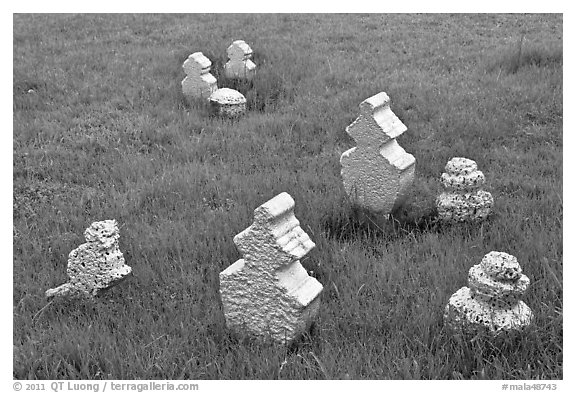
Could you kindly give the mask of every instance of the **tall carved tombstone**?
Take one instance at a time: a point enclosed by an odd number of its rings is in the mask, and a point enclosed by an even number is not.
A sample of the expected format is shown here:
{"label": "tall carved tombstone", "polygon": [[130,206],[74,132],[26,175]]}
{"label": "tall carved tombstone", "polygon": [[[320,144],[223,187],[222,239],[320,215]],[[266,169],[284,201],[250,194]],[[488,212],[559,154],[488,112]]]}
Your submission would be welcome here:
{"label": "tall carved tombstone", "polygon": [[201,52],[195,52],[188,57],[182,66],[186,75],[185,79],[181,82],[183,93],[188,99],[196,99],[201,98],[208,99],[211,94],[218,88],[216,78],[210,73],[212,62]]}
{"label": "tall carved tombstone", "polygon": [[116,220],[107,220],[92,223],[84,232],[86,242],[69,253],[67,272],[70,279],[67,283],[46,291],[46,296],[49,300],[55,297],[68,298],[93,298],[103,291],[123,281],[131,272],[131,267],[125,264],[124,257],[118,246],[119,232]]}
{"label": "tall carved tombstone", "polygon": [[447,222],[479,221],[486,219],[490,212],[493,204],[493,198],[490,193],[481,189],[485,181],[485,177],[483,173],[478,170],[476,162],[467,158],[459,157],[454,157],[447,164],[441,178],[442,183],[446,191],[439,195],[436,202],[439,217],[442,221]]}
{"label": "tall carved tombstone", "polygon": [[242,40],[235,40],[227,49],[229,60],[225,65],[225,77],[232,79],[237,79],[252,80],[255,74],[256,66],[251,59],[253,52],[249,45]]}
{"label": "tall carved tombstone", "polygon": [[374,212],[388,214],[400,206],[405,199],[408,190],[414,180],[415,170],[415,158],[404,150],[397,142],[396,138],[407,130],[406,126],[400,121],[390,108],[390,100],[385,92],[381,92],[363,101],[360,105],[360,116],[346,128],[346,132],[356,141],[357,147],[352,148],[341,155],[341,174],[345,190],[347,194],[353,203]]}
{"label": "tall carved tombstone", "polygon": [[293,213],[294,201],[290,195],[283,192],[254,210],[254,223],[234,237],[234,242],[243,257],[220,273],[220,293],[227,327],[239,335],[248,335],[262,342],[273,342],[279,344],[288,344],[308,329],[318,312],[320,303],[320,293],[324,287],[314,278],[309,276],[299,261],[316,245],[301,228]]}
{"label": "tall carved tombstone", "polygon": [[458,332],[468,332],[474,333],[481,329],[497,335],[507,331],[520,330],[529,325],[533,318],[532,310],[520,299],[530,284],[529,278],[524,274],[516,258],[508,253],[493,251],[484,256],[480,264],[475,265],[470,268],[468,276],[468,287],[463,287],[451,296],[445,308],[444,317],[445,322],[449,327]]}

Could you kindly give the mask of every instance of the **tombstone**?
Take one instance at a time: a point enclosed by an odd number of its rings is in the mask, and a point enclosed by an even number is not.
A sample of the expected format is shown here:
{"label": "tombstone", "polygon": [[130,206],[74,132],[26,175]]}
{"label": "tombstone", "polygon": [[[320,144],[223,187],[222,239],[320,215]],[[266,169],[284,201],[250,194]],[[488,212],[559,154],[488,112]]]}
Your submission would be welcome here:
{"label": "tombstone", "polygon": [[220,88],[211,94],[209,98],[212,114],[223,117],[231,118],[236,118],[242,116],[246,111],[246,98],[238,91],[228,88]]}
{"label": "tombstone", "polygon": [[227,49],[229,60],[225,65],[225,76],[230,79],[237,79],[252,80],[255,74],[256,66],[251,59],[253,52],[249,45],[242,40],[236,40]]}
{"label": "tombstone", "polygon": [[210,72],[212,62],[201,52],[195,52],[188,57],[182,66],[186,74],[185,79],[181,82],[183,94],[189,99],[197,99],[201,98],[208,99],[210,95],[217,89],[217,82],[214,76]]}
{"label": "tombstone", "polygon": [[402,204],[414,179],[415,167],[415,158],[404,150],[397,142],[396,138],[407,130],[406,126],[401,122],[391,110],[389,105],[390,101],[386,93],[381,92],[363,101],[360,105],[360,116],[346,128],[346,132],[356,141],[357,146],[343,153],[340,159],[341,167],[341,174],[345,191],[353,203],[376,213],[389,214]]}
{"label": "tombstone", "polygon": [[493,251],[484,256],[480,264],[475,265],[470,268],[468,276],[468,287],[463,287],[451,296],[445,308],[444,317],[445,322],[449,327],[458,332],[476,332],[481,329],[497,335],[503,332],[520,330],[527,326],[531,323],[533,316],[531,309],[520,299],[530,284],[529,278],[524,274],[516,258],[508,253]]}
{"label": "tombstone", "polygon": [[126,264],[122,253],[119,249],[118,241],[119,237],[119,229],[115,220],[106,220],[92,223],[84,232],[86,242],[69,253],[67,272],[70,281],[53,289],[46,290],[46,296],[49,300],[53,298],[94,298],[103,291],[123,281],[131,272],[131,267]]}
{"label": "tombstone", "polygon": [[234,237],[234,242],[243,257],[220,273],[220,293],[227,327],[239,335],[247,335],[261,342],[270,342],[287,345],[308,329],[318,312],[320,303],[320,293],[324,287],[314,278],[309,276],[299,261],[316,245],[301,228],[293,213],[294,201],[290,195],[284,192],[255,209],[253,224]]}
{"label": "tombstone", "polygon": [[490,213],[493,203],[493,198],[490,193],[481,189],[485,181],[484,174],[478,170],[476,162],[467,158],[455,157],[448,162],[445,168],[446,172],[442,174],[441,181],[446,191],[439,195],[436,201],[438,216],[442,221],[449,222],[479,221],[485,219]]}

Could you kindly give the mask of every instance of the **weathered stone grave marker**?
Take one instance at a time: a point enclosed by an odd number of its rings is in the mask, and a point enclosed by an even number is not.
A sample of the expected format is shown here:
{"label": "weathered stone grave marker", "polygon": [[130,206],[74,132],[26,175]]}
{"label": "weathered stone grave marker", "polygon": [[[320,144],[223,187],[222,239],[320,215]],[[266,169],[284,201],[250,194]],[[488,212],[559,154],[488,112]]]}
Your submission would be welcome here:
{"label": "weathered stone grave marker", "polygon": [[322,286],[315,278],[309,276],[299,261],[303,257],[315,246],[307,234],[300,228],[299,222],[293,214],[294,201],[290,195],[284,192],[255,209],[253,224],[234,237],[234,242],[243,257],[220,273],[220,293],[227,326],[237,334],[251,336],[260,341],[270,341],[281,344],[288,344],[304,332],[313,321],[319,309]]}
{"label": "weathered stone grave marker", "polygon": [[475,265],[470,268],[468,276],[468,287],[463,287],[451,296],[445,308],[444,317],[446,324],[457,331],[474,332],[479,328],[484,328],[493,334],[497,335],[505,331],[520,330],[531,323],[533,315],[529,307],[520,299],[530,284],[529,278],[522,273],[522,269],[514,256],[503,252],[492,251],[484,256],[480,264]]}
{"label": "weathered stone grave marker", "polygon": [[186,74],[185,79],[181,82],[183,93],[187,98],[192,99],[204,98],[208,99],[213,92],[217,90],[217,82],[214,76],[210,73],[212,62],[201,52],[195,52],[188,57],[182,66]]}
{"label": "weathered stone grave marker", "polygon": [[252,80],[255,74],[256,66],[251,59],[253,52],[249,45],[242,40],[235,40],[227,49],[229,60],[225,65],[225,77],[232,79],[237,79]]}
{"label": "weathered stone grave marker", "polygon": [[73,298],[92,298],[96,296],[102,291],[109,288],[125,279],[131,272],[131,267],[126,264],[122,253],[119,249],[118,241],[119,237],[119,229],[115,220],[107,220],[92,223],[84,232],[86,242],[69,253],[67,272],[70,279],[67,283],[46,291],[46,296],[49,300],[54,297]]}
{"label": "weathered stone grave marker", "polygon": [[415,167],[415,158],[401,147],[395,139],[407,130],[406,126],[397,118],[390,108],[390,100],[385,92],[381,92],[363,101],[360,105],[360,116],[346,128],[346,132],[356,141],[357,146],[345,151],[341,156],[341,174],[345,190],[352,202],[373,212],[388,214],[401,205],[414,179]]}
{"label": "weathered stone grave marker", "polygon": [[478,170],[476,162],[467,158],[455,157],[448,162],[445,168],[446,172],[442,174],[441,181],[446,191],[439,195],[436,202],[439,218],[444,221],[449,222],[479,221],[485,219],[490,213],[493,203],[493,198],[490,193],[481,189],[485,181],[484,174]]}
{"label": "weathered stone grave marker", "polygon": [[246,98],[239,92],[233,89],[227,88],[220,88],[210,95],[209,99],[212,113],[219,116],[230,118],[236,118],[242,116],[246,111]]}

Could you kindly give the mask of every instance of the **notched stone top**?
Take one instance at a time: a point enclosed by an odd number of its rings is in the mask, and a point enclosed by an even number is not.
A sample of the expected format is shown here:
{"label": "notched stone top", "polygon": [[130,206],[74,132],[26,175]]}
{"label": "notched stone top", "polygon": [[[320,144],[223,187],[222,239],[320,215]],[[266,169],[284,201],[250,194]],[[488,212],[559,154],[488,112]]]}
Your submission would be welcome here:
{"label": "notched stone top", "polygon": [[252,56],[253,52],[251,48],[245,41],[241,40],[236,40],[227,48],[227,52],[228,56],[231,60],[247,60]]}
{"label": "notched stone top", "polygon": [[204,74],[209,72],[212,64],[210,60],[201,52],[195,52],[188,57],[185,61],[182,66],[184,70],[187,75],[192,74]]}
{"label": "notched stone top", "polygon": [[381,92],[363,101],[360,105],[360,115],[355,121],[346,128],[346,132],[355,140],[358,145],[368,145],[381,144],[397,137],[408,129],[393,112],[390,107],[390,100],[388,96],[385,92]]}
{"label": "notched stone top", "polygon": [[[254,221],[252,225],[234,237],[234,242],[242,253],[254,254],[254,247],[258,248],[257,254],[263,255],[270,253],[277,254],[276,258],[271,258],[269,254],[267,260],[273,259],[277,266],[270,266],[271,270],[300,259],[316,246],[306,233],[300,228],[299,223],[293,213],[294,201],[290,195],[283,192],[257,208],[254,212]],[[268,248],[268,251],[263,251]]]}

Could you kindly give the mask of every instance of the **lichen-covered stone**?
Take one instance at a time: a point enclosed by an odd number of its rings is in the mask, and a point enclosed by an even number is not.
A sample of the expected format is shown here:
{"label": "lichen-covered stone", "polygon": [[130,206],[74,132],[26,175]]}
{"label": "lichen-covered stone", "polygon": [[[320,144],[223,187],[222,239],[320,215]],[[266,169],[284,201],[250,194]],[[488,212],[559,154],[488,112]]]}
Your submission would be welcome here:
{"label": "lichen-covered stone", "polygon": [[281,344],[289,344],[309,327],[318,313],[322,286],[315,278],[309,276],[299,261],[303,257],[315,246],[309,237],[300,227],[293,213],[294,201],[288,193],[282,193],[258,207],[254,212],[254,221],[252,225],[234,237],[234,242],[243,257],[220,273],[220,293],[227,326],[240,336],[247,335],[263,342],[269,341]]}
{"label": "lichen-covered stone", "polygon": [[238,91],[228,88],[220,88],[211,94],[209,98],[212,112],[216,115],[229,118],[234,118],[242,116],[246,111],[246,98]]}
{"label": "lichen-covered stone", "polygon": [[442,221],[453,222],[476,221],[484,220],[490,213],[493,203],[493,198],[490,193],[481,189],[485,181],[484,174],[477,169],[477,164],[472,160],[460,157],[455,157],[448,162],[445,168],[446,172],[442,174],[441,181],[446,190],[436,199],[436,203],[439,217]]}
{"label": "lichen-covered stone", "polygon": [[401,122],[391,110],[389,104],[389,98],[386,93],[382,92],[367,99],[360,104],[360,115],[353,123],[346,128],[346,132],[356,141],[357,146],[345,152],[341,156],[340,162],[342,167],[341,172],[345,191],[353,203],[374,212],[388,214],[400,206],[405,199],[408,191],[414,179],[415,167],[415,158],[401,147],[395,139],[407,130],[406,126]]}
{"label": "lichen-covered stone", "polygon": [[118,246],[119,232],[116,220],[106,220],[94,223],[84,232],[86,242],[69,253],[67,273],[70,279],[68,283],[46,291],[46,296],[49,300],[54,297],[79,298],[92,298],[98,295],[101,291],[119,283],[131,273],[131,267],[125,264],[123,255]]}
{"label": "lichen-covered stone", "polygon": [[503,252],[493,251],[485,255],[481,263],[470,267],[468,278],[468,287],[463,287],[451,296],[445,309],[444,318],[447,325],[456,331],[475,332],[482,329],[496,335],[506,331],[521,330],[532,322],[533,314],[529,307],[520,299],[530,284],[530,280],[526,275],[522,274],[522,270],[515,257]]}
{"label": "lichen-covered stone", "polygon": [[188,57],[182,66],[186,74],[185,79],[181,82],[183,93],[188,99],[196,99],[201,98],[208,99],[213,92],[217,90],[217,82],[214,76],[210,72],[212,62],[201,52],[195,52]]}
{"label": "lichen-covered stone", "polygon": [[227,78],[234,79],[252,80],[255,74],[256,66],[251,59],[253,52],[249,45],[242,40],[236,40],[228,47],[227,52],[229,60],[225,65],[224,71]]}

